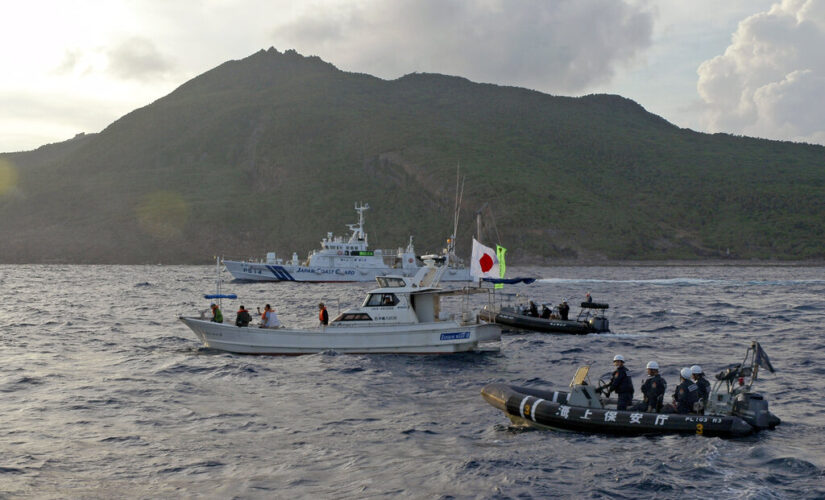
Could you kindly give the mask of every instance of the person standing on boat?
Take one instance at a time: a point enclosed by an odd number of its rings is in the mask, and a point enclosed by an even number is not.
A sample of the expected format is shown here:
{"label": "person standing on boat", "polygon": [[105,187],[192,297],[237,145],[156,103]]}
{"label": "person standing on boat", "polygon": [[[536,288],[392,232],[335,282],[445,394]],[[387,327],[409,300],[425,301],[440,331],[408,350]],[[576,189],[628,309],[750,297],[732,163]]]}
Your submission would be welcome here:
{"label": "person standing on boat", "polygon": [[219,323],[223,323],[223,318],[222,313],[219,307],[214,303],[211,304],[212,316],[211,321],[214,322]]}
{"label": "person standing on boat", "polygon": [[241,304],[236,316],[236,326],[241,327],[247,327],[252,320],[251,316],[244,306]]}
{"label": "person standing on boat", "polygon": [[325,307],[324,303],[319,303],[319,320],[321,325],[326,326],[328,325],[329,319],[328,313],[326,308]]}
{"label": "person standing on boat", "polygon": [[690,367],[692,379],[698,387],[699,391],[699,399],[702,403],[702,409],[704,409],[707,405],[708,400],[711,387],[710,388],[710,383],[704,376],[701,366],[697,365],[694,365]]}
{"label": "person standing on boat", "polygon": [[634,389],[631,377],[624,365],[624,357],[621,355],[616,355],[613,359],[614,365],[616,369],[613,373],[611,380],[607,388],[607,396],[612,392],[616,392],[618,397],[617,410],[627,410],[628,406],[632,403]]}
{"label": "person standing on boat", "polygon": [[560,304],[558,308],[560,317],[562,320],[568,320],[569,309],[570,309],[566,299],[563,299],[562,303]]}
{"label": "person standing on boat", "polygon": [[666,382],[659,374],[659,364],[655,361],[649,361],[646,366],[648,377],[643,382],[641,389],[643,396],[643,401],[634,406],[632,409],[637,411],[652,412],[659,412],[662,410],[664,395],[666,391]]}
{"label": "person standing on boat", "polygon": [[586,292],[585,298],[585,302],[590,303],[594,302],[593,301],[590,292]]}
{"label": "person standing on boat", "polygon": [[275,311],[271,308],[270,304],[266,304],[263,312],[261,316],[262,323],[261,326],[263,328],[279,328],[281,324]]}

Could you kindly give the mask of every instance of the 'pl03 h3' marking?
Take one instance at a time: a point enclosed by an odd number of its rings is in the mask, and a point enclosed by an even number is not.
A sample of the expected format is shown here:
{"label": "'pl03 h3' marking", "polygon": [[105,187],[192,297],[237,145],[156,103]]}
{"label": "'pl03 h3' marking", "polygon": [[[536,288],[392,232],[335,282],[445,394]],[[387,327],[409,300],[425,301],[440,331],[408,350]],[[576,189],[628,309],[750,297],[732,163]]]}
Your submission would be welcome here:
{"label": "'pl03 h3' marking", "polygon": [[266,267],[270,270],[275,277],[282,281],[295,281],[295,279],[281,266],[267,265]]}

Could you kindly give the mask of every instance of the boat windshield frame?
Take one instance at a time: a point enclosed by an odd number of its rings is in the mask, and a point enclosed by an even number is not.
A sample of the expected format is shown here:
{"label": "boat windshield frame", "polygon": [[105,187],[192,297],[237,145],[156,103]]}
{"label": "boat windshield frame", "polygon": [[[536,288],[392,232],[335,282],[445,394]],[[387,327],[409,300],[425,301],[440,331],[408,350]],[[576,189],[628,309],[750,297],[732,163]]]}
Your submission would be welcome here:
{"label": "boat windshield frame", "polygon": [[369,293],[364,303],[364,307],[389,307],[397,305],[400,301],[395,293],[381,292],[375,292],[373,293]]}
{"label": "boat windshield frame", "polygon": [[380,288],[402,288],[407,286],[406,282],[403,278],[394,276],[380,276],[376,278]]}

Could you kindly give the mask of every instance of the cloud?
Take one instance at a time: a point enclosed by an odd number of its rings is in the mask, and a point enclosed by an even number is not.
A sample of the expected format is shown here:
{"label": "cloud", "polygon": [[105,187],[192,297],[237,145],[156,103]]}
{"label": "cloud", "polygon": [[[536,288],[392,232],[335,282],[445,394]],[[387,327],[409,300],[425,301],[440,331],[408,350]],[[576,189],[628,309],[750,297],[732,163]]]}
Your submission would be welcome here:
{"label": "cloud", "polygon": [[639,54],[650,46],[653,27],[653,14],[638,2],[609,0],[518,1],[492,0],[476,2],[453,0],[403,0],[397,1],[367,0],[363,2],[326,5],[308,4],[306,11],[280,25],[272,32],[275,45],[317,55],[344,69],[351,67],[385,78],[395,78],[414,71],[433,72],[464,76],[477,81],[523,86],[549,92],[566,93],[583,91],[590,86],[608,82],[619,68],[632,63]]}
{"label": "cloud", "polygon": [[174,68],[174,64],[162,54],[150,40],[140,37],[132,37],[119,43],[107,52],[108,62],[108,72],[116,77],[124,79],[134,79],[144,81],[164,77],[170,74]]}
{"label": "cloud", "polygon": [[730,44],[723,54],[701,64],[698,69],[698,91],[705,105],[705,124],[710,130],[825,144],[825,65],[825,0],[784,0],[764,12],[755,14],[740,22]]}

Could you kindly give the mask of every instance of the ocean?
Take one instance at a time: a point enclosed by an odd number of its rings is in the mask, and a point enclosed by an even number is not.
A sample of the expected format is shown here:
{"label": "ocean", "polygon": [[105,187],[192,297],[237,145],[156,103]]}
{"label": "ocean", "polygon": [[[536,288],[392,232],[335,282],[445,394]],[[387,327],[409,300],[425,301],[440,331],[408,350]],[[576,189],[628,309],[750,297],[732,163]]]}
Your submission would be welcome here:
{"label": "ocean", "polygon": [[[581,336],[534,333],[505,333],[499,350],[445,356],[339,355],[333,352],[295,357],[233,355],[203,348],[177,317],[206,309],[210,302],[201,297],[215,290],[215,266],[130,266],[0,265],[0,336],[0,498],[759,498],[825,498],[825,340],[825,267],[768,266],[651,266],[508,268],[508,276],[539,276],[539,282],[505,289],[540,302],[570,301],[572,315],[588,290],[596,302],[608,302],[612,333]],[[611,370],[614,354],[624,355],[638,393],[647,361],[657,360],[672,392],[681,367],[700,364],[708,375],[741,360],[753,339],[761,343],[777,372],[761,371],[757,386],[783,424],[775,429],[737,440],[696,436],[616,437],[517,428],[480,396],[480,389],[491,381],[546,388],[566,388],[578,366],[592,363],[591,379]],[[222,290],[238,294],[240,300],[222,303],[228,321],[240,303],[253,310],[270,302],[287,325],[311,327],[317,323],[317,302],[324,301],[333,315],[360,302],[372,284],[225,283]]]}

